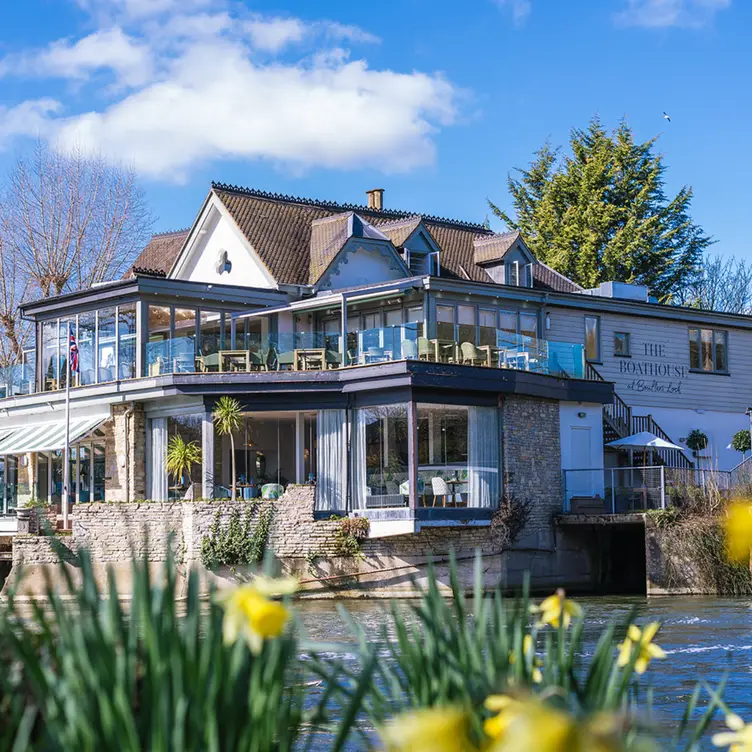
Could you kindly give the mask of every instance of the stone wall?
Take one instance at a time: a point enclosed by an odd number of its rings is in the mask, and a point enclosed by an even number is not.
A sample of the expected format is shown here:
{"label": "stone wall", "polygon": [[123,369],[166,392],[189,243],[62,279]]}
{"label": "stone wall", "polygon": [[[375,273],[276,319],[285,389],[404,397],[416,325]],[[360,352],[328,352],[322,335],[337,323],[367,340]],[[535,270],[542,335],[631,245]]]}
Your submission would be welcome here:
{"label": "stone wall", "polygon": [[554,545],[552,519],[562,508],[562,484],[559,403],[553,400],[519,396],[504,397],[502,405],[503,433],[503,468],[505,492],[513,499],[532,501],[530,521],[516,547],[521,548],[552,550]]}

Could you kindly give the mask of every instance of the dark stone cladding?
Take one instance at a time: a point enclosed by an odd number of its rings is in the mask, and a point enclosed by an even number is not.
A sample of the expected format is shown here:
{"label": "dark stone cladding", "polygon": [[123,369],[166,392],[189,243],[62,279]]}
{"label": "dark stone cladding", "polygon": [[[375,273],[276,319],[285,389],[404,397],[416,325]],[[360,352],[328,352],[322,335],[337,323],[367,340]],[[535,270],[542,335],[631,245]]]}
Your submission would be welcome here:
{"label": "dark stone cladding", "polygon": [[437,403],[489,405],[496,404],[499,395],[520,395],[560,401],[609,404],[613,397],[613,384],[565,378],[523,371],[412,361],[399,361],[339,370],[321,371],[297,371],[240,373],[176,374],[157,377],[157,382],[167,394],[202,395],[209,406],[221,395],[233,395],[250,407],[266,409],[343,407],[363,404],[387,404],[408,399]]}

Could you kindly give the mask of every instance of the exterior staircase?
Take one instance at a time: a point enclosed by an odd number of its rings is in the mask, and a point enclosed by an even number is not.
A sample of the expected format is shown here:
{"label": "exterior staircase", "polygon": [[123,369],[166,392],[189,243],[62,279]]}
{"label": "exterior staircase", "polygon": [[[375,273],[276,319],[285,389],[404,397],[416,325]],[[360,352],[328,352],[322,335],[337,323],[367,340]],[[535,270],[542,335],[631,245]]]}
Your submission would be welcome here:
{"label": "exterior staircase", "polygon": [[[649,432],[666,441],[675,443],[650,415],[633,415],[632,408],[614,391],[613,402],[604,406],[603,415],[603,426],[604,444],[641,432]],[[694,463],[687,457],[683,451],[675,449],[659,449],[651,451],[655,462],[670,467],[689,469],[694,468]],[[596,381],[606,381],[602,376],[590,363],[586,363],[585,377],[589,380]]]}

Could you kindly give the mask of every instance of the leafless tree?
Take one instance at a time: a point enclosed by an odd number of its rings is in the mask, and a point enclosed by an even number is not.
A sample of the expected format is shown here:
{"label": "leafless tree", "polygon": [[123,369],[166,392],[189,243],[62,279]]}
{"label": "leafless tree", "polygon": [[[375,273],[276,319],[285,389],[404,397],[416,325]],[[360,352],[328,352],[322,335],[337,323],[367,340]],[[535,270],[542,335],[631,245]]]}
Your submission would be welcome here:
{"label": "leafless tree", "polygon": [[724,257],[716,255],[705,258],[695,279],[676,295],[675,303],[682,305],[721,312],[747,314],[752,313],[752,264],[743,260],[738,261],[733,257]]}
{"label": "leafless tree", "polygon": [[133,170],[109,162],[102,157],[76,150],[63,153],[40,141],[27,153],[19,155],[8,176],[6,187],[0,199],[0,214],[2,218],[0,257],[0,324],[5,341],[0,344],[0,360],[11,364],[19,359],[23,342],[23,323],[18,319],[17,306],[31,297],[45,297],[87,288],[96,283],[121,277],[148,240],[153,222],[143,191],[138,185]]}
{"label": "leafless tree", "polygon": [[62,153],[40,142],[29,154],[20,156],[10,173],[6,198],[10,248],[19,255],[32,279],[36,282],[43,296],[89,287],[93,284],[122,275],[148,239],[152,219],[143,193],[137,184],[134,172],[124,167],[110,164],[104,158],[77,151]]}
{"label": "leafless tree", "polygon": [[28,323],[21,320],[18,315],[18,307],[27,297],[30,286],[28,275],[20,262],[18,254],[10,250],[7,243],[8,231],[6,218],[2,213],[5,205],[0,198],[0,367],[21,361],[23,350],[29,335]]}

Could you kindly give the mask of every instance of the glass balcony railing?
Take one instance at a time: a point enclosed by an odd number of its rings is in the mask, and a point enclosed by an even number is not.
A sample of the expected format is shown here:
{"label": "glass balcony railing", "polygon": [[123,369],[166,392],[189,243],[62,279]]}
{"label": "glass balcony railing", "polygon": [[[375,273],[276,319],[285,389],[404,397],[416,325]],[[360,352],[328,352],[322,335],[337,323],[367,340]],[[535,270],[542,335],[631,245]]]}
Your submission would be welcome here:
{"label": "glass balcony railing", "polygon": [[19,364],[0,368],[0,399],[8,397],[34,393],[36,391],[34,380],[34,366],[26,364]]}
{"label": "glass balcony railing", "polygon": [[422,324],[405,324],[398,326],[360,330],[346,333],[345,348],[341,347],[341,333],[317,331],[275,334],[251,338],[233,347],[204,346],[202,352],[196,352],[193,338],[176,338],[146,343],[145,376],[153,376],[168,373],[249,372],[258,371],[318,371],[414,359],[431,362],[529,371],[572,378],[585,378],[584,346],[576,344],[561,343],[510,334],[506,331],[483,329],[483,344],[442,337],[429,338],[422,336]]}

